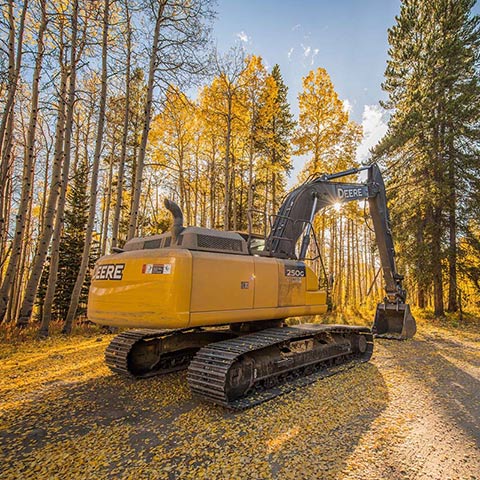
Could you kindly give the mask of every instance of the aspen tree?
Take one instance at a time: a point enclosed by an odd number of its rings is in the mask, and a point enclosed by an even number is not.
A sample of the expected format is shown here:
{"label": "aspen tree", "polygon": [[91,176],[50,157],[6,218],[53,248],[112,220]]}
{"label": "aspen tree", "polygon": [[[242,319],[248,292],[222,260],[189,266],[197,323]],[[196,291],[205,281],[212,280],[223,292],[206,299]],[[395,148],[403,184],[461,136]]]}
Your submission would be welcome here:
{"label": "aspen tree", "polygon": [[[51,313],[57,282],[57,276],[59,263],[60,249],[60,245],[64,221],[64,214],[67,188],[69,179],[72,144],[72,134],[74,126],[74,110],[76,98],[76,91],[77,67],[83,48],[72,47],[69,69],[69,76],[68,95],[66,107],[65,126],[62,153],[63,155],[61,181],[53,230],[50,256],[49,273],[47,283],[47,288],[43,308],[41,325],[39,331],[39,337],[47,337],[49,332],[49,325],[51,318]],[[73,8],[78,10],[78,5],[74,4]]]}
{"label": "aspen tree", "polygon": [[[50,188],[47,206],[45,211],[44,228],[41,235],[26,288],[24,297],[17,321],[17,326],[21,327],[26,326],[31,316],[32,311],[47,252],[53,232],[53,226],[58,198],[60,194],[63,144],[65,126],[64,111],[65,105],[66,77],[66,73],[60,76],[61,86],[59,98],[60,103],[57,121],[57,125],[55,145],[55,157],[52,170]],[[75,0],[72,9],[71,40],[71,70],[75,69],[76,59],[78,24],[78,0]],[[71,78],[74,74],[72,70],[70,73],[70,83]],[[64,15],[63,11],[58,15]]]}
{"label": "aspen tree", "polygon": [[104,0],[103,8],[102,37],[102,58],[101,81],[99,112],[97,120],[97,128],[94,154],[90,184],[90,194],[89,211],[81,263],[75,284],[71,296],[70,305],[62,332],[68,334],[71,332],[78,305],[81,290],[84,282],[89,260],[96,211],[97,197],[97,189],[100,159],[102,149],[107,95],[108,55],[109,9],[111,0]]}
{"label": "aspen tree", "polygon": [[[14,30],[16,29],[14,12],[15,5],[13,0],[8,0],[6,16],[8,20],[8,82],[6,90],[3,112],[0,118],[0,261],[4,261],[3,255],[6,243],[10,197],[8,190],[10,183],[8,180],[9,174],[12,170],[11,159],[12,138],[14,123],[14,103],[21,72],[25,23],[29,1],[25,0],[22,6],[18,28],[18,33]],[[3,318],[2,307],[0,303],[0,322]]]}
{"label": "aspen tree", "polygon": [[132,45],[132,34],[131,15],[129,5],[129,0],[125,0],[124,4],[125,18],[125,33],[124,33],[126,45],[125,80],[125,102],[123,128],[121,146],[121,151],[118,170],[114,215],[112,227],[112,248],[118,247],[118,241],[120,218],[122,206],[122,197],[124,182],[125,165],[127,156],[127,148],[129,128],[130,118],[130,102],[131,80],[131,67]]}
{"label": "aspen tree", "polygon": [[165,0],[158,0],[155,15],[155,26],[153,34],[150,56],[146,98],[144,109],[144,123],[142,133],[140,146],[136,160],[135,181],[133,191],[133,195],[129,222],[129,226],[127,239],[132,239],[135,235],[140,205],[140,198],[146,149],[152,114],[153,92],[156,71],[158,67],[158,61],[160,30],[163,18],[163,14],[167,1]]}
{"label": "aspen tree", "polygon": [[30,119],[29,120],[24,157],[23,172],[21,196],[16,217],[15,235],[12,244],[11,252],[6,272],[0,291],[0,322],[3,318],[7,305],[9,296],[12,292],[13,279],[17,269],[24,245],[28,213],[31,205],[34,176],[34,154],[37,126],[39,95],[39,87],[44,55],[44,36],[47,25],[46,0],[40,0],[40,20],[37,35],[37,50],[35,58],[35,64],[32,79]]}
{"label": "aspen tree", "polygon": [[337,144],[341,132],[348,120],[348,114],[344,109],[343,105],[336,92],[328,74],[325,69],[319,68],[303,78],[303,91],[298,95],[300,111],[298,125],[292,142],[296,147],[295,153],[300,155],[305,154],[311,154],[311,164],[310,173],[321,173],[319,169],[330,170],[328,163],[322,161],[327,153]]}
{"label": "aspen tree", "polygon": [[232,154],[234,138],[233,133],[239,120],[239,116],[237,111],[240,87],[238,81],[245,67],[244,57],[244,53],[242,49],[234,48],[229,51],[228,54],[223,57],[216,55],[214,65],[216,76],[212,84],[212,93],[217,96],[217,101],[209,105],[207,114],[217,117],[224,129],[224,146],[223,150],[224,158],[224,229],[228,231],[231,227],[231,220],[232,213],[236,223],[235,213],[232,208],[232,187],[234,186],[235,170],[232,164]]}

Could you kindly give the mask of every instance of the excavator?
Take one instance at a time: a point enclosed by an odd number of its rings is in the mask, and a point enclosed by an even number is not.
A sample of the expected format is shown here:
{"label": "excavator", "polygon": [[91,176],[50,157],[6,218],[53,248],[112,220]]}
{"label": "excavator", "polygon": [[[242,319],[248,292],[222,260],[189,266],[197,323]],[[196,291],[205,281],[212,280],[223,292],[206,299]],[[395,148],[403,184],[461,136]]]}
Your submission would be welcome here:
{"label": "excavator", "polygon": [[[88,318],[97,324],[128,329],[114,337],[105,352],[106,363],[112,371],[133,378],[143,378],[188,368],[187,381],[193,394],[203,400],[235,410],[245,409],[369,359],[373,353],[373,336],[404,340],[415,336],[416,324],[406,300],[406,292],[402,285],[403,277],[397,271],[384,182],[378,164],[372,164],[332,174],[325,174],[310,178],[287,195],[277,214],[271,220],[270,232],[265,239],[250,233],[217,230],[183,225],[182,210],[173,202],[165,199],[165,205],[174,218],[171,230],[165,233],[127,241],[123,248],[99,259],[94,270],[88,299]],[[319,315],[328,311],[327,289],[306,262],[313,231],[312,224],[316,213],[335,204],[368,199],[385,285],[385,298],[378,304],[372,327],[315,323],[288,326],[286,318]],[[364,171],[368,174],[365,182],[347,183],[337,179]]]}

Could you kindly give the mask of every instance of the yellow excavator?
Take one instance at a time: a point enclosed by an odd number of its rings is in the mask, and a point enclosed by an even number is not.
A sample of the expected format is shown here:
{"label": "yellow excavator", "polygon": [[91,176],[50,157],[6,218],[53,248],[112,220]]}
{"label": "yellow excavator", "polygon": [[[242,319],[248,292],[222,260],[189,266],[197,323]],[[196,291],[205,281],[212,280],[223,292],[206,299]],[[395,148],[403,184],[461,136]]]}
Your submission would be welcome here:
{"label": "yellow excavator", "polygon": [[[164,204],[173,216],[173,226],[169,232],[144,238],[134,238],[112,253],[99,259],[95,267],[89,293],[88,318],[98,324],[131,329],[117,335],[106,349],[106,364],[115,372],[135,378],[148,377],[188,368],[187,380],[194,396],[233,409],[247,408],[359,362],[369,361],[373,350],[373,336],[401,339],[412,338],[417,328],[402,286],[403,277],[397,273],[384,183],[379,166],[374,164],[337,173],[311,178],[288,194],[278,212],[272,219],[270,232],[264,240],[256,235],[194,227],[184,227],[181,209],[168,199]],[[319,211],[335,204],[368,198],[385,284],[386,297],[377,307],[373,327],[318,324],[286,325],[286,318],[322,314],[327,311],[327,289],[305,262],[315,216]],[[363,183],[350,183],[335,181],[342,177],[358,173],[367,170],[367,180]]]}

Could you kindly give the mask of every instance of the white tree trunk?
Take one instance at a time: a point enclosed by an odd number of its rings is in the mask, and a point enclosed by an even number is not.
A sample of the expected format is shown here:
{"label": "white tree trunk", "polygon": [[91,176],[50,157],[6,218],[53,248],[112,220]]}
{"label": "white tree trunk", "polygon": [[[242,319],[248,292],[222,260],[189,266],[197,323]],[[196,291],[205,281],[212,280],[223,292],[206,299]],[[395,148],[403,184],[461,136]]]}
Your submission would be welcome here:
{"label": "white tree trunk", "polygon": [[32,81],[31,108],[25,148],[21,196],[18,211],[16,218],[15,235],[12,244],[11,254],[10,258],[0,292],[0,322],[3,320],[7,307],[9,296],[18,265],[24,243],[27,218],[32,195],[32,187],[34,176],[34,150],[36,134],[38,110],[39,90],[39,85],[43,61],[44,45],[44,35],[47,24],[45,0],[40,1],[42,16],[38,30],[37,45],[37,51]]}
{"label": "white tree trunk", "polygon": [[89,260],[96,209],[98,177],[104,130],[107,90],[108,38],[109,16],[109,4],[110,0],[104,0],[104,7],[102,43],[102,64],[101,87],[100,101],[95,148],[90,189],[90,195],[89,212],[84,245],[80,267],[72,293],[68,312],[62,332],[68,334],[71,332],[78,305],[82,287],[84,282]]}
{"label": "white tree trunk", "polygon": [[159,2],[154,33],[152,41],[152,46],[149,67],[149,73],[145,106],[144,111],[144,123],[139,151],[136,164],[135,177],[135,182],[133,194],[132,205],[130,215],[128,235],[127,239],[132,239],[135,235],[137,226],[140,203],[141,189],[143,177],[143,172],[146,149],[152,113],[152,105],[155,76],[158,64],[158,51],[160,31],[166,1],[163,0]]}

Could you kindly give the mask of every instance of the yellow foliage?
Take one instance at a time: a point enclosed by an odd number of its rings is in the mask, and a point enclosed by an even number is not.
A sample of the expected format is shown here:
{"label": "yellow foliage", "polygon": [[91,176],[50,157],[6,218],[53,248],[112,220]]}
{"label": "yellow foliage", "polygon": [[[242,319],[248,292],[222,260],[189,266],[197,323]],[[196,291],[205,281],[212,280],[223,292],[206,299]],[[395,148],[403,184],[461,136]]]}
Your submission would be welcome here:
{"label": "yellow foliage", "polygon": [[419,318],[419,333],[415,340],[406,342],[377,341],[372,361],[243,412],[234,413],[193,399],[187,387],[185,371],[134,382],[111,373],[104,364],[103,353],[112,335],[76,335],[69,337],[56,336],[46,341],[31,341],[14,345],[0,342],[0,390],[2,413],[0,429],[3,441],[0,456],[2,479],[32,478],[233,479],[346,479],[350,480],[384,478],[386,472],[403,470],[405,479],[434,472],[436,478],[472,478],[472,472],[480,471],[480,456],[475,440],[475,404],[477,397],[474,378],[479,374],[478,332],[451,331]]}
{"label": "yellow foliage", "polygon": [[330,78],[325,69],[319,68],[310,72],[303,80],[303,91],[298,95],[300,112],[297,130],[292,143],[297,146],[295,154],[311,154],[311,162],[303,169],[303,178],[313,173],[332,172],[355,166],[355,152],[362,135],[361,127],[349,119],[349,115],[335,90]]}

